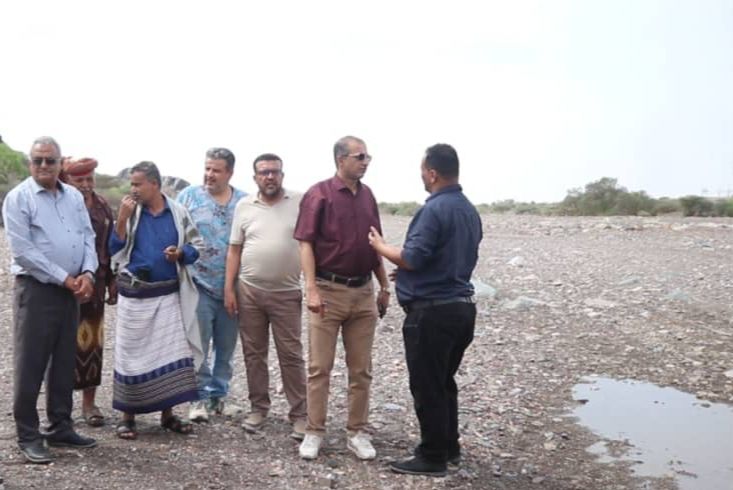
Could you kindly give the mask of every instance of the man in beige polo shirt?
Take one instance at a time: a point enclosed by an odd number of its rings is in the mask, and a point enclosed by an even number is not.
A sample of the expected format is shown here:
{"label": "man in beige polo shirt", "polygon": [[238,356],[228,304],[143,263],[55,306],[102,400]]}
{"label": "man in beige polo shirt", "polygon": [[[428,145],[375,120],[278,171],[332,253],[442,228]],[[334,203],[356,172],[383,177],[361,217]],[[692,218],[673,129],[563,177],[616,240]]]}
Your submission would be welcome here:
{"label": "man in beige polo shirt", "polygon": [[257,432],[264,424],[270,407],[268,365],[269,329],[271,325],[278,356],[285,395],[290,405],[289,419],[293,425],[292,438],[303,440],[306,422],[306,381],[301,334],[301,315],[302,295],[300,287],[300,263],[298,242],[292,238],[302,195],[282,188],[283,179],[282,160],[275,154],[264,154],[257,157],[253,163],[254,179],[260,192],[241,199],[235,210],[227,255],[225,293],[225,305],[230,314],[238,314],[246,370],[251,411],[241,426],[249,432]]}

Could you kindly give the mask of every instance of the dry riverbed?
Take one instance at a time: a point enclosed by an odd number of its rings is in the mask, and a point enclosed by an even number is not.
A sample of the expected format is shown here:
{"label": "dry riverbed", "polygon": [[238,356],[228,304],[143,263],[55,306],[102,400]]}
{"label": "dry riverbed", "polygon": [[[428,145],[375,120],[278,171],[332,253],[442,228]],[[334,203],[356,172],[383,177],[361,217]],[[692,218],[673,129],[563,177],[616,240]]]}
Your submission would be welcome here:
{"label": "dry riverbed", "polygon": [[[418,433],[407,382],[400,328],[403,314],[395,304],[379,324],[375,346],[371,424],[378,460],[360,463],[345,448],[346,370],[341,356],[334,369],[327,446],[315,462],[300,461],[285,418],[287,411],[273,351],[271,355],[273,406],[270,420],[260,435],[245,434],[239,426],[241,417],[219,418],[197,427],[194,435],[186,437],[163,432],[154,415],[143,416],[140,438],[133,442],[116,439],[113,428],[118,416],[110,410],[115,309],[109,309],[104,378],[98,399],[110,423],[101,429],[87,428],[75,410],[79,432],[99,438],[99,446],[91,450],[53,450],[58,459],[49,466],[26,465],[16,448],[12,415],[12,281],[5,264],[0,275],[0,333],[5,340],[0,347],[0,469],[5,488],[195,489],[251,488],[262,489],[315,488],[404,489],[483,488],[514,489],[675,489],[685,474],[671,465],[659,478],[638,476],[633,461],[608,463],[586,450],[599,443],[611,454],[631,453],[635,441],[607,439],[578,423],[573,411],[584,403],[600,403],[574,397],[574,389],[586,376],[642,381],[696,395],[702,406],[733,405],[733,220],[665,218],[556,218],[484,215],[485,235],[475,276],[479,309],[475,339],[459,372],[461,426],[464,462],[443,479],[393,475],[386,463],[405,456],[415,443]],[[245,407],[247,396],[242,358],[238,351],[231,398]],[[384,217],[386,239],[394,243],[402,241],[408,218]],[[0,254],[7,265],[7,249],[4,237],[0,237]]]}

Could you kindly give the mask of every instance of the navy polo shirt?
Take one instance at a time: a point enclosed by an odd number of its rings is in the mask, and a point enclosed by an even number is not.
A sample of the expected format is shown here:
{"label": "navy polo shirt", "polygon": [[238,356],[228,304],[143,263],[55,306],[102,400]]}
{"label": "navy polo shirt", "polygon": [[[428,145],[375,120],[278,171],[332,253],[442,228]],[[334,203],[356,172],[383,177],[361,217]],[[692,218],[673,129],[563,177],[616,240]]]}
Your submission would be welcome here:
{"label": "navy polo shirt", "polygon": [[430,195],[425,204],[416,214],[410,223],[401,256],[411,270],[399,269],[396,282],[397,297],[400,304],[405,305],[417,300],[446,299],[456,297],[472,296],[475,292],[470,279],[477,262],[479,244],[482,238],[482,225],[480,217],[474,206],[465,196],[460,185],[456,184],[446,187]]}

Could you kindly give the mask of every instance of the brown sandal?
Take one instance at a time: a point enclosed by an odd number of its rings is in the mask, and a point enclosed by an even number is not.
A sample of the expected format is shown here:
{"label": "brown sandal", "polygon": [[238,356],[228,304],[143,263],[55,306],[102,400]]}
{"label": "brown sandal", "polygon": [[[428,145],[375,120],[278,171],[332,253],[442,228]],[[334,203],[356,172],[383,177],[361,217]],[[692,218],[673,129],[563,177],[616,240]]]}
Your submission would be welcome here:
{"label": "brown sandal", "polygon": [[171,415],[164,420],[161,420],[161,427],[176,433],[187,435],[193,432],[193,424],[190,422],[185,422],[179,417],[175,415]]}
{"label": "brown sandal", "polygon": [[138,434],[136,430],[136,425],[135,420],[122,420],[117,424],[116,429],[116,434],[118,438],[126,440],[135,440]]}
{"label": "brown sandal", "polygon": [[89,411],[83,411],[82,414],[85,421],[88,426],[92,427],[102,427],[105,423],[105,418],[101,411],[97,406],[93,406]]}

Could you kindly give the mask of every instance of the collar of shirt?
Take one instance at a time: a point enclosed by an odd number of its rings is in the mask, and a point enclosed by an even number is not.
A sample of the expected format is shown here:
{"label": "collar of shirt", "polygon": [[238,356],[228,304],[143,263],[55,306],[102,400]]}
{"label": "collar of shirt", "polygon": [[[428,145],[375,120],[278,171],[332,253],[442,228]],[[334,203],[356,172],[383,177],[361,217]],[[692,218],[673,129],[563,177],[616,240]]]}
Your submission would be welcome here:
{"label": "collar of shirt", "polygon": [[148,206],[143,206],[141,211],[151,216],[156,217],[163,215],[166,211],[170,211],[170,207],[168,201],[168,199],[164,197],[164,207],[160,214],[155,215],[150,211]]}
{"label": "collar of shirt", "polygon": [[[340,191],[347,190],[351,193],[351,190],[337,174],[331,179],[332,184],[336,190]],[[358,193],[362,185],[359,179],[357,182],[357,193]]]}
{"label": "collar of shirt", "polygon": [[[30,177],[30,185],[34,193],[37,194],[43,191],[47,191],[49,190],[44,187],[43,187],[37,183],[33,177]],[[56,185],[57,189],[61,191],[62,192],[66,191],[65,190],[61,182],[57,181]]]}
{"label": "collar of shirt", "polygon": [[431,194],[426,200],[426,202],[431,200],[442,194],[453,192],[459,192],[463,190],[460,184],[453,184],[445,187],[436,192]]}
{"label": "collar of shirt", "polygon": [[[258,191],[257,193],[249,195],[251,196],[250,202],[254,203],[263,204],[268,204],[266,203],[260,199],[260,192]],[[282,188],[283,192],[283,196],[282,198],[283,200],[288,199],[292,198],[291,197],[290,193],[284,188]],[[280,202],[282,201],[278,201],[278,203]]]}

